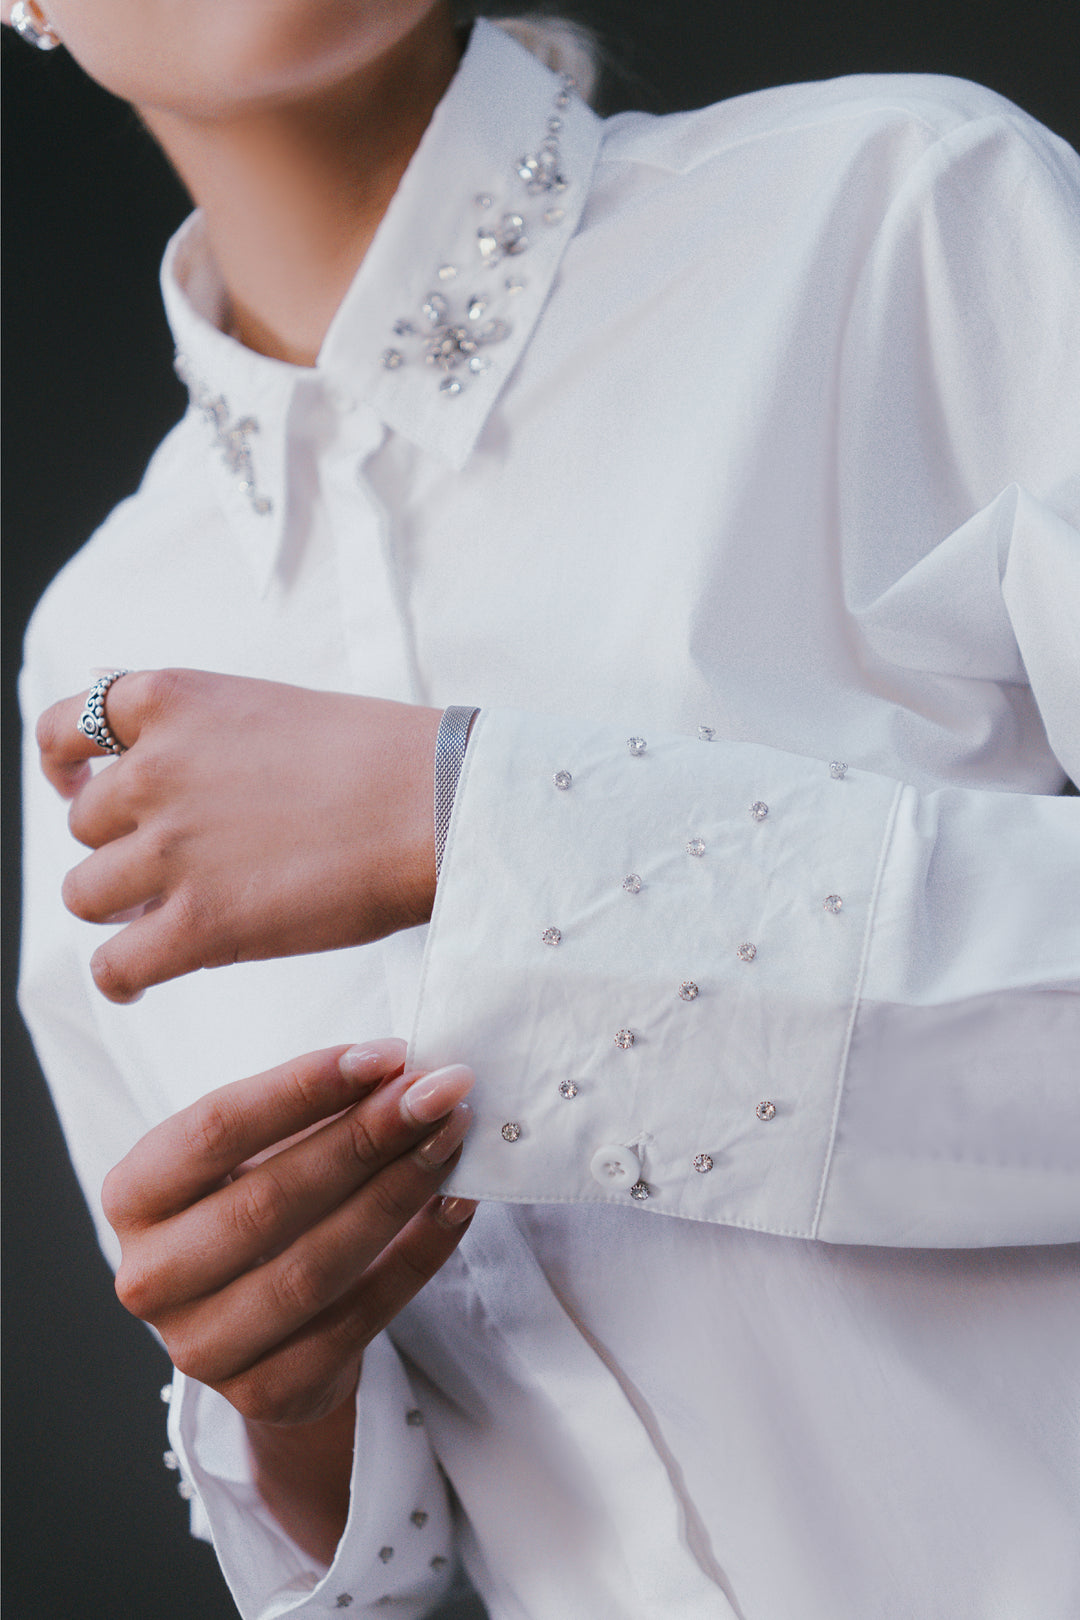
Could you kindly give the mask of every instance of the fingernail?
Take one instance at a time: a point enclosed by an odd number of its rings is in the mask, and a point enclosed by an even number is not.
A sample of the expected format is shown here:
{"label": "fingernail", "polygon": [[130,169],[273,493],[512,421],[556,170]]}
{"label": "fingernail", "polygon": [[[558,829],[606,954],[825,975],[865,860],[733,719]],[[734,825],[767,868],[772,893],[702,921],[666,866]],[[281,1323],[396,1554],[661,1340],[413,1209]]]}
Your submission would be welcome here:
{"label": "fingernail", "polygon": [[355,1045],[346,1050],[339,1059],[339,1070],[344,1078],[361,1083],[374,1084],[387,1070],[398,1067],[404,1061],[405,1045],[402,1041],[389,1040]]}
{"label": "fingernail", "polygon": [[475,1081],[474,1071],[463,1065],[450,1065],[425,1074],[413,1082],[403,1095],[401,1105],[405,1118],[413,1123],[429,1124],[446,1114],[469,1093]]}
{"label": "fingernail", "polygon": [[443,1164],[459,1146],[472,1121],[472,1110],[466,1103],[460,1103],[454,1109],[440,1130],[415,1150],[415,1155],[424,1166],[433,1167]]}
{"label": "fingernail", "polygon": [[446,1196],[439,1199],[435,1214],[440,1224],[452,1228],[464,1224],[474,1213],[478,1206],[477,1202],[470,1199],[453,1196]]}

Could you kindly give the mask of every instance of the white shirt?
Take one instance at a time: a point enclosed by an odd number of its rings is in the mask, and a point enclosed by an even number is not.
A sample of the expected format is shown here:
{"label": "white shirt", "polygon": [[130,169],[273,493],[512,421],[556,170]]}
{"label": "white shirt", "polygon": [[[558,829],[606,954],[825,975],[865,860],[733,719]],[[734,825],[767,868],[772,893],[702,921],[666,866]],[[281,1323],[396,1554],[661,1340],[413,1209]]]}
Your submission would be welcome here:
{"label": "white shirt", "polygon": [[[859,78],[753,94],[689,116],[598,119],[498,30],[481,22],[311,371],[248,353],[218,330],[223,294],[196,215],[169,249],[164,295],[196,401],[127,501],[49,589],[29,632],[23,699],[28,719],[102,665],[201,667],[432,704],[478,703],[431,927],[358,950],[235,967],[174,982],[121,1009],[95,994],[86,964],[100,933],[62,911],[59,878],[76,857],[61,805],[30,767],[24,1003],[106,1251],[117,1256],[96,1197],[104,1173],[151,1125],[214,1086],[329,1042],[412,1029],[415,1058],[475,1065],[477,1121],[453,1185],[485,1201],[460,1250],[364,1361],[350,1522],[329,1572],[292,1546],[255,1499],[236,1415],[213,1393],[178,1377],[169,1432],[243,1615],[425,1613],[460,1551],[495,1620],[1065,1620],[1078,1606],[1076,1405],[1080,914],[1077,802],[1055,796],[1080,763],[1077,624],[1080,620],[1080,179],[1070,149],[994,93],[952,79]],[[528,192],[516,171],[551,132],[566,189]],[[442,337],[460,364],[446,372],[422,361],[432,292],[449,301]],[[463,1506],[454,1532],[443,1473]]]}

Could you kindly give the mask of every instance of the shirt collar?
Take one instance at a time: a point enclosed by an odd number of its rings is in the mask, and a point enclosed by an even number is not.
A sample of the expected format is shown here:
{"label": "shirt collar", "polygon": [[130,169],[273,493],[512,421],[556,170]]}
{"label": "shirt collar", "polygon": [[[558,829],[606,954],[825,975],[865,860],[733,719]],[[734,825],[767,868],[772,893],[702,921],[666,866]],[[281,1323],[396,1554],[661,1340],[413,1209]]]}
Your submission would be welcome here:
{"label": "shirt collar", "polygon": [[529,341],[584,205],[600,141],[601,121],[563,81],[490,22],[478,20],[457,73],[431,120],[327,335],[314,369],[291,366],[247,350],[221,330],[225,296],[198,211],[181,228],[167,249],[161,277],[166,308],[178,351],[178,366],[212,443],[223,502],[265,586],[282,539],[288,497],[286,443],[289,415],[299,390],[315,386],[331,405],[340,392],[362,399],[380,422],[459,470],[465,463],[508,377]]}

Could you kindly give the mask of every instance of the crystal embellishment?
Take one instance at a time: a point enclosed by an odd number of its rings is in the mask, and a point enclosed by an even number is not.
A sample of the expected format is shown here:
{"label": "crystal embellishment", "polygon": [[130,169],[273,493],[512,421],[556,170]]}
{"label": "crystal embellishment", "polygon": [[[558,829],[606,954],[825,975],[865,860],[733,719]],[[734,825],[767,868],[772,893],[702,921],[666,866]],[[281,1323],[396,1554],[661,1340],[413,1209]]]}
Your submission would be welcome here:
{"label": "crystal embellishment", "polygon": [[628,1050],[633,1047],[635,1040],[635,1035],[630,1029],[624,1028],[618,1030],[614,1038],[616,1046],[622,1050]]}
{"label": "crystal embellishment", "polygon": [[571,787],[573,779],[571,773],[565,770],[559,770],[554,775],[553,779],[555,787],[561,791],[566,791]]}
{"label": "crystal embellishment", "polygon": [[191,371],[185,357],[178,353],[174,363],[175,372],[188,389],[191,401],[212,431],[214,448],[220,452],[226,467],[236,480],[239,489],[247,498],[254,513],[260,516],[269,515],[273,510],[273,501],[257,490],[250,439],[260,431],[258,421],[250,415],[231,422],[228,404],[222,396],[213,394]]}
{"label": "crystal embellishment", "polygon": [[769,805],[762,801],[754,801],[749,808],[749,813],[754,821],[759,822],[767,818],[769,811]]}
{"label": "crystal embellishment", "polygon": [[632,736],[627,741],[627,747],[630,754],[634,757],[640,757],[646,752],[647,744],[644,738],[637,736]]}
{"label": "crystal embellishment", "polygon": [[380,1548],[378,1556],[384,1564],[388,1563],[394,1556],[394,1547],[387,1545]]}
{"label": "crystal embellishment", "polygon": [[388,370],[397,370],[405,363],[404,356],[400,350],[393,348],[388,348],[383,353],[381,359],[382,366]]}
{"label": "crystal embellishment", "polygon": [[745,942],[738,947],[737,954],[738,959],[744,962],[751,962],[756,958],[757,952],[757,948],[755,944],[749,942]]}
{"label": "crystal embellishment", "polygon": [[181,1479],[177,1486],[177,1493],[184,1501],[189,1501],[195,1496],[195,1490],[191,1483],[185,1479]]}
{"label": "crystal embellishment", "polygon": [[824,901],[824,909],[828,912],[834,914],[839,913],[842,909],[843,904],[842,897],[837,894],[829,894]]}
{"label": "crystal embellishment", "polygon": [[508,1143],[514,1143],[521,1137],[521,1126],[516,1122],[511,1121],[503,1124],[501,1128],[501,1133],[502,1139]]}
{"label": "crystal embellishment", "polygon": [[635,895],[641,892],[642,886],[642,879],[638,874],[634,873],[626,876],[622,881],[622,889],[628,893]]}
{"label": "crystal embellishment", "polygon": [[629,1188],[630,1197],[637,1201],[642,1202],[647,1200],[650,1196],[650,1189],[647,1183],[643,1180],[639,1179]]}
{"label": "crystal embellishment", "polygon": [[426,1511],[417,1509],[413,1511],[410,1516],[411,1523],[418,1528],[423,1528],[428,1521],[429,1515]]}
{"label": "crystal embellishment", "polygon": [[444,281],[456,278],[458,274],[458,266],[448,263],[440,266],[437,272],[438,278]]}
{"label": "crystal embellishment", "polygon": [[714,740],[716,735],[716,729],[710,725],[704,724],[698,726],[698,736],[699,740],[710,742]]}
{"label": "crystal embellishment", "polygon": [[161,1401],[165,1404],[170,1404],[173,1392],[173,1385],[170,1383],[161,1387],[159,1394]]}
{"label": "crystal embellishment", "polygon": [[693,838],[686,843],[686,853],[693,857],[703,857],[706,847],[704,841],[700,838]]}
{"label": "crystal embellishment", "polygon": [[541,941],[546,945],[554,947],[560,944],[562,937],[561,930],[556,927],[549,927],[544,930],[541,935]]}
{"label": "crystal embellishment", "polygon": [[755,1110],[756,1115],[760,1120],[769,1121],[775,1116],[776,1110],[775,1104],[771,1101],[766,1100],[758,1103]]}
{"label": "crystal embellishment", "polygon": [[835,780],[842,780],[845,778],[848,768],[846,763],[834,760],[829,763],[829,773],[831,778]]}
{"label": "crystal embellishment", "polygon": [[691,1001],[697,998],[700,993],[698,985],[692,981],[684,981],[679,986],[678,991],[679,997],[685,1001]]}
{"label": "crystal embellishment", "polygon": [[171,1471],[177,1471],[179,1468],[179,1460],[176,1453],[171,1450],[166,1450],[163,1454],[162,1460],[165,1468]]}
{"label": "crystal embellishment", "polygon": [[571,1080],[565,1080],[559,1084],[558,1088],[560,1096],[569,1101],[578,1095],[579,1088],[575,1081]]}
{"label": "crystal embellishment", "polygon": [[524,217],[520,213],[505,213],[498,226],[481,226],[477,233],[477,246],[483,263],[494,266],[507,257],[517,256],[528,250],[529,244]]}
{"label": "crystal embellishment", "polygon": [[561,171],[558,142],[554,137],[560,131],[550,131],[550,136],[543,143],[536,154],[523,157],[518,162],[517,173],[529,195],[566,191],[568,183]]}
{"label": "crystal embellishment", "polygon": [[352,1594],[348,1593],[340,1593],[336,1600],[335,1607],[341,1609],[351,1606],[354,1600]]}
{"label": "crystal embellishment", "polygon": [[699,1153],[693,1159],[692,1164],[695,1171],[702,1174],[707,1173],[713,1169],[714,1162],[712,1156],[707,1153]]}

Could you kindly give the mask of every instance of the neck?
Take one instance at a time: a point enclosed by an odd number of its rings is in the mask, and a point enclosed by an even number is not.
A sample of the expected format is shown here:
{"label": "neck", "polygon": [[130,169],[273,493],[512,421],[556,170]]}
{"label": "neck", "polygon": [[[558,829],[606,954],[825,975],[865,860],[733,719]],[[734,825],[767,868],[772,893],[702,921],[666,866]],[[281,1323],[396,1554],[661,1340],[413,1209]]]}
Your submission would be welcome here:
{"label": "neck", "polygon": [[456,70],[461,49],[447,8],[436,6],[409,35],[338,83],[300,102],[262,108],[229,118],[200,120],[148,107],[139,110],[205,216],[208,237],[229,297],[229,328],[248,348],[299,365],[313,365],[330,323],[361,262],[437,104]]}

